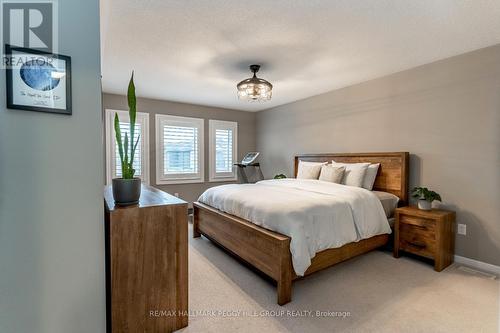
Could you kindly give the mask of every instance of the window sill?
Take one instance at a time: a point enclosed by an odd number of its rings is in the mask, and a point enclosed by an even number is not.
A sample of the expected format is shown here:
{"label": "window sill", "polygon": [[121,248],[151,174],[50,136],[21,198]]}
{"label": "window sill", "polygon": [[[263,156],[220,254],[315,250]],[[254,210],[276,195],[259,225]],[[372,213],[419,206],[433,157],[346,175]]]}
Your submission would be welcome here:
{"label": "window sill", "polygon": [[162,180],[158,180],[156,181],[156,185],[166,185],[185,184],[205,183],[204,179],[198,179],[200,178],[196,179],[182,179]]}
{"label": "window sill", "polygon": [[238,180],[237,177],[216,177],[214,178],[210,177],[209,182],[233,182]]}

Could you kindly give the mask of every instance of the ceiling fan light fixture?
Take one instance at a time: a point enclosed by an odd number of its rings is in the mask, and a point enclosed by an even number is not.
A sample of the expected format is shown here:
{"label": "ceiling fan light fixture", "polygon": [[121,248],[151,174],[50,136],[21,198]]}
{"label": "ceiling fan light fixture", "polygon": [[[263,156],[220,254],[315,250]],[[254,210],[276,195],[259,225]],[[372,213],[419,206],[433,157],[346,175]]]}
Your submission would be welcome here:
{"label": "ceiling fan light fixture", "polygon": [[272,99],[272,84],[265,80],[257,77],[256,74],[260,69],[260,65],[250,65],[250,69],[253,73],[253,77],[244,80],[237,84],[238,96],[239,99],[253,102],[257,101],[262,102]]}

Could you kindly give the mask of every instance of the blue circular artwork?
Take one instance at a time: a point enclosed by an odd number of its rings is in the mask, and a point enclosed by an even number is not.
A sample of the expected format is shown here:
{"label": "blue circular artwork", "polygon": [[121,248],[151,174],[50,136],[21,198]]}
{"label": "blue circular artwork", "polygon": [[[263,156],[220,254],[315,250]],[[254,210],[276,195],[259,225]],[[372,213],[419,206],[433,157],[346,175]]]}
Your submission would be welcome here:
{"label": "blue circular artwork", "polygon": [[52,90],[58,86],[60,79],[52,76],[52,72],[57,72],[53,65],[47,62],[41,62],[36,60],[32,60],[24,63],[20,70],[20,75],[22,80],[30,87],[37,90],[44,91],[48,91]]}

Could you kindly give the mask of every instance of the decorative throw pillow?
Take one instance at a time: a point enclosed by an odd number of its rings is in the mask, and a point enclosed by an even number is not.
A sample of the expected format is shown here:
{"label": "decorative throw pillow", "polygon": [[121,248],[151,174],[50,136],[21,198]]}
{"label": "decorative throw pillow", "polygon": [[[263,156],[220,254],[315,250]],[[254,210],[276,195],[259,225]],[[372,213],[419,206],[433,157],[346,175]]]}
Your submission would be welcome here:
{"label": "decorative throw pillow", "polygon": [[308,162],[300,160],[299,161],[298,170],[296,179],[318,179],[321,169],[322,166],[326,164],[326,161],[325,163],[313,162]]}
{"label": "decorative throw pillow", "polygon": [[378,171],[380,164],[381,163],[376,163],[378,164],[370,164],[367,169],[366,172],[362,187],[368,190],[372,190]]}
{"label": "decorative throw pillow", "polygon": [[323,165],[321,168],[320,177],[319,175],[319,180],[331,182],[336,183],[341,183],[344,174],[345,168],[346,167],[341,166],[327,165]]}
{"label": "decorative throw pillow", "polygon": [[370,163],[337,163],[334,161],[332,161],[332,165],[337,166],[344,166],[345,170],[343,178],[341,183],[345,185],[358,187],[362,187],[366,171]]}

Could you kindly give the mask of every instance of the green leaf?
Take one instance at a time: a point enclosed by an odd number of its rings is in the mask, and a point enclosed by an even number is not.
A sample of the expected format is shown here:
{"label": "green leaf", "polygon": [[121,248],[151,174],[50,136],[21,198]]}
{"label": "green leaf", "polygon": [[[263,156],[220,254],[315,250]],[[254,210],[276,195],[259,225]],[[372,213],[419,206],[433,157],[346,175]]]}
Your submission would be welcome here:
{"label": "green leaf", "polygon": [[122,178],[126,179],[130,179],[129,170],[129,164],[128,157],[129,159],[128,152],[129,149],[128,133],[125,133],[124,143],[124,147],[125,155],[123,164],[122,169]]}
{"label": "green leaf", "polygon": [[[134,141],[135,135],[136,113],[137,115],[136,104],[136,99],[134,79],[134,72],[132,72],[128,87],[127,96],[129,109],[130,129],[130,142],[133,143]],[[130,162],[133,163],[134,155],[131,150],[130,158]],[[130,147],[132,151],[132,143]]]}
{"label": "green leaf", "polygon": [[121,137],[121,133],[119,121],[118,114],[115,114],[114,122],[115,134],[116,141],[118,146],[118,150],[122,167],[123,169],[124,160],[124,156],[123,145]]}
{"label": "green leaf", "polygon": [[432,191],[425,187],[415,187],[412,191],[412,197],[417,199],[424,200],[431,202],[435,200],[437,200],[441,201],[441,196],[437,193],[434,191]]}
{"label": "green leaf", "polygon": [[[135,156],[135,152],[140,139],[140,135],[138,135],[138,137],[135,143],[132,148],[131,155],[134,156]],[[133,157],[132,156],[130,163],[132,167],[133,164]]]}
{"label": "green leaf", "polygon": [[132,75],[129,82],[127,96],[128,100],[129,112],[130,121],[135,123],[136,119],[136,96],[135,91],[134,76],[134,72],[132,72]]}

